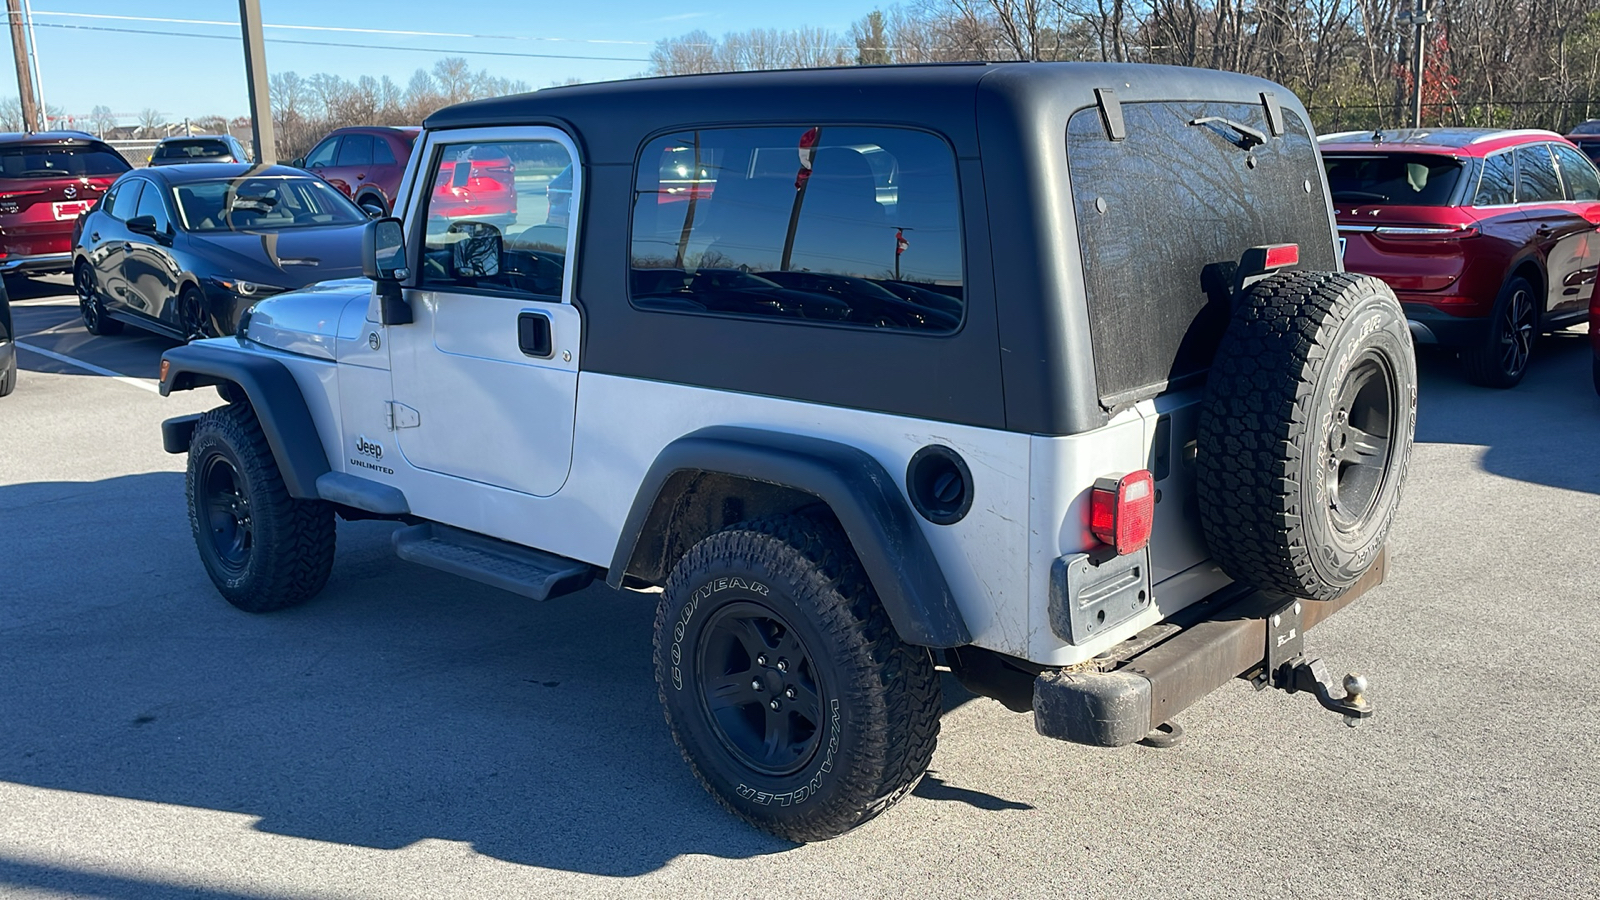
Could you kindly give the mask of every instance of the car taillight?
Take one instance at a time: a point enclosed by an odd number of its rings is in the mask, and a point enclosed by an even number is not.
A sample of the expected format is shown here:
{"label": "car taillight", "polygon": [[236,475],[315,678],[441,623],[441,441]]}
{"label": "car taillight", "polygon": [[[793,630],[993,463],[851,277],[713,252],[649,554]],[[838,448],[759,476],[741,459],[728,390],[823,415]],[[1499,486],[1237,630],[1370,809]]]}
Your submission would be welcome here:
{"label": "car taillight", "polygon": [[1155,500],[1154,478],[1149,470],[1140,470],[1124,475],[1116,475],[1098,479],[1091,493],[1090,516],[1090,531],[1098,540],[1114,549],[1119,556],[1143,549],[1148,543],[1152,531]]}

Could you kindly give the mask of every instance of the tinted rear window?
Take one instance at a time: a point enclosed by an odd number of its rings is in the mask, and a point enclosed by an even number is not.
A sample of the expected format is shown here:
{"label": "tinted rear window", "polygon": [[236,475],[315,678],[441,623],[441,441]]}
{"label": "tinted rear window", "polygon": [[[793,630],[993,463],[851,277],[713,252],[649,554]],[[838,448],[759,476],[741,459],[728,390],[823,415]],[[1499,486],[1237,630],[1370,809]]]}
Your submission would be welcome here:
{"label": "tinted rear window", "polygon": [[162,160],[185,159],[203,159],[230,156],[232,151],[225,142],[216,140],[184,140],[164,142],[157,147],[154,157]]}
{"label": "tinted rear window", "polygon": [[1330,154],[1324,157],[1330,191],[1335,203],[1357,204],[1380,203],[1410,206],[1448,206],[1462,173],[1462,164],[1454,159],[1431,154],[1386,153],[1365,155]]}
{"label": "tinted rear window", "polygon": [[129,170],[130,166],[116,153],[106,148],[90,146],[12,146],[0,148],[0,178],[14,179],[116,175]]}
{"label": "tinted rear window", "polygon": [[1225,123],[1189,124],[1199,118],[1217,116],[1267,134],[1266,110],[1261,104],[1190,101],[1122,104],[1127,139],[1108,140],[1097,108],[1080,109],[1067,124],[1067,156],[1077,217],[1097,378],[1103,404],[1114,406],[1157,393],[1171,383],[1208,368],[1229,314],[1231,276],[1242,253],[1250,247],[1275,243],[1298,243],[1302,270],[1334,270],[1339,266],[1317,152],[1306,124],[1293,111],[1283,110],[1286,134],[1246,151],[1247,139]]}

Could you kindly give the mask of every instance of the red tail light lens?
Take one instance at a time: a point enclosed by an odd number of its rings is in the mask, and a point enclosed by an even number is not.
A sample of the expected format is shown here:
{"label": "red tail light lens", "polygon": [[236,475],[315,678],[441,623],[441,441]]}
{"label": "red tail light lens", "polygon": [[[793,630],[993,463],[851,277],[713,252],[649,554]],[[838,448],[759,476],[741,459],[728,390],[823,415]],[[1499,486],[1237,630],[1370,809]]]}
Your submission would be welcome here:
{"label": "red tail light lens", "polygon": [[1140,470],[1129,474],[1098,479],[1091,493],[1090,531],[1100,541],[1114,548],[1119,556],[1143,549],[1148,543],[1152,531],[1155,500],[1154,478],[1149,470]]}
{"label": "red tail light lens", "polygon": [[1297,243],[1267,246],[1264,263],[1265,269],[1272,269],[1295,265],[1299,264],[1299,252]]}

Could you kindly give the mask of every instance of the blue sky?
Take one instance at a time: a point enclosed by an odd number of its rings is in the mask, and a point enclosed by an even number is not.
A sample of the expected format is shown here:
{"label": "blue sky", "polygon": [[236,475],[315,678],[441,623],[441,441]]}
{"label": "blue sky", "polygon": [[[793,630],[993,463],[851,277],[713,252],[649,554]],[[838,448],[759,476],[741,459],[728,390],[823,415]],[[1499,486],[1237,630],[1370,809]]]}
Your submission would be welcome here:
{"label": "blue sky", "polygon": [[[522,0],[458,0],[448,3],[413,0],[261,0],[266,25],[332,26],[498,36],[491,38],[454,38],[265,28],[267,64],[271,72],[294,70],[305,77],[322,71],[350,78],[388,75],[402,86],[417,68],[429,68],[443,56],[462,55],[476,68],[537,87],[574,77],[589,81],[640,74],[653,42],[701,27],[715,35],[754,28],[828,27],[840,32],[875,6],[872,0],[813,0],[805,4],[769,0],[649,2],[642,0],[568,0],[559,3]],[[47,103],[81,116],[100,103],[126,115],[126,125],[145,107],[157,109],[173,120],[210,114],[239,115],[248,112],[238,28],[87,17],[92,16],[147,17],[237,22],[239,5],[231,0],[159,0],[137,3],[102,0],[32,0],[42,85]],[[0,67],[0,98],[16,96],[8,30],[0,28],[7,64]],[[286,43],[282,40],[382,45],[404,49],[354,49]],[[499,54],[551,54],[625,58],[612,60],[538,58]],[[208,35],[212,38],[166,36],[128,31]]]}

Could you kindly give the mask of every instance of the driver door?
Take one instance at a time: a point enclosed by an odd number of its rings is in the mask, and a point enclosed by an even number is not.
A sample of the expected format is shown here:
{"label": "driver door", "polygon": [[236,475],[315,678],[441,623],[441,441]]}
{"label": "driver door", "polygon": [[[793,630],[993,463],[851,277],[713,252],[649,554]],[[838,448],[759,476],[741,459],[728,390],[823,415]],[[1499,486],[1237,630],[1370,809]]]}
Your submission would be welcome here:
{"label": "driver door", "polygon": [[[407,463],[419,469],[533,496],[550,496],[562,487],[570,467],[579,362],[580,315],[571,302],[576,235],[564,222],[551,223],[546,190],[554,176],[577,159],[576,147],[564,133],[548,127],[468,129],[431,135],[416,167],[406,230],[413,272],[405,293],[415,321],[388,329],[394,400],[401,412],[394,435]],[[492,220],[473,215],[450,185],[456,159],[509,157],[515,170],[514,216],[500,208]]]}

